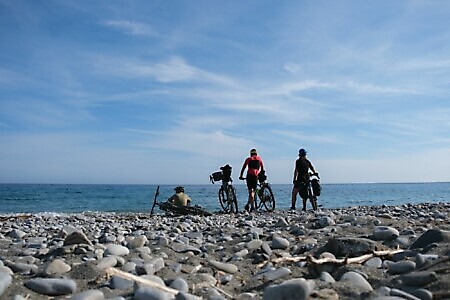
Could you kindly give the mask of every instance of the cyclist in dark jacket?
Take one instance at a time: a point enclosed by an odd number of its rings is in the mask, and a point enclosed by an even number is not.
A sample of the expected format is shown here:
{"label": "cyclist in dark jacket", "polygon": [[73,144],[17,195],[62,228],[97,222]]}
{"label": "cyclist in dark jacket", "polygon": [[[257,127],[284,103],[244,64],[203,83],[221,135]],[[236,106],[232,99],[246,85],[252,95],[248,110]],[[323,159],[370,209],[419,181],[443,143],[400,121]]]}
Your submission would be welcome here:
{"label": "cyclist in dark jacket", "polygon": [[296,210],[296,198],[299,193],[303,201],[303,206],[302,210],[306,212],[306,204],[308,196],[307,185],[309,177],[309,171],[310,169],[313,173],[317,173],[315,169],[311,162],[305,157],[307,153],[303,148],[299,150],[299,158],[296,160],[295,165],[293,181],[294,186],[292,192],[292,199],[291,210]]}

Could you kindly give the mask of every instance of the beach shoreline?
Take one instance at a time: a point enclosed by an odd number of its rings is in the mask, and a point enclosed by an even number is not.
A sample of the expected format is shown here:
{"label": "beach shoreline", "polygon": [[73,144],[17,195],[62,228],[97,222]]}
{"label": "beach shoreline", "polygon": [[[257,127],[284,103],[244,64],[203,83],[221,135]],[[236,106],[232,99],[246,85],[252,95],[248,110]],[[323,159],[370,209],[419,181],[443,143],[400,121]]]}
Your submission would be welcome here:
{"label": "beach shoreline", "polygon": [[[450,203],[424,203],[387,206],[363,206],[303,212],[299,211],[276,211],[272,213],[240,213],[236,215],[215,214],[209,217],[189,216],[171,217],[160,214],[150,217],[148,213],[105,213],[101,212],[67,213],[0,214],[2,225],[0,233],[0,295],[2,299],[24,298],[35,299],[67,299],[74,295],[80,299],[149,299],[199,299],[287,299],[291,296],[302,299],[361,299],[394,296],[412,299],[445,299],[450,288],[450,247]],[[150,287],[148,281],[156,282],[157,287]]]}

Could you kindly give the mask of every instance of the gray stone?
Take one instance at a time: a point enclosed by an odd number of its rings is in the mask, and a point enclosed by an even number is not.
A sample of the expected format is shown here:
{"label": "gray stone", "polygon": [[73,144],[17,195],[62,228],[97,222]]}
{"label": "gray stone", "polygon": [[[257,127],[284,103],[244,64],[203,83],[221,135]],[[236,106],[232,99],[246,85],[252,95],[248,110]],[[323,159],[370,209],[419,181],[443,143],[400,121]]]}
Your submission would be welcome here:
{"label": "gray stone", "polygon": [[327,251],[333,253],[337,257],[353,257],[360,256],[365,254],[370,253],[375,250],[379,250],[380,245],[376,242],[372,240],[363,238],[355,238],[351,237],[349,238],[343,237],[345,238],[331,238],[326,244],[321,251]]}
{"label": "gray stone", "polygon": [[251,241],[247,243],[247,249],[251,250],[255,250],[260,249],[263,243],[262,240],[258,239],[255,239],[251,240]]}
{"label": "gray stone", "polygon": [[273,225],[276,227],[288,227],[289,225],[289,224],[286,220],[285,218],[281,218]]}
{"label": "gray stone", "polygon": [[27,233],[21,230],[17,229],[14,229],[10,231],[7,235],[7,236],[12,238],[15,239],[19,239],[19,240],[26,236],[27,234]]}
{"label": "gray stone", "polygon": [[416,267],[416,266],[415,262],[406,260],[405,261],[401,261],[389,264],[388,267],[388,271],[389,273],[394,275],[407,273],[413,271]]}
{"label": "gray stone", "polygon": [[237,272],[238,270],[237,266],[233,264],[228,263],[224,263],[212,260],[210,260],[209,263],[214,267],[219,270],[232,274]]}
{"label": "gray stone", "polygon": [[382,264],[382,260],[378,257],[374,257],[368,260],[364,263],[364,266],[370,267],[381,268]]}
{"label": "gray stone", "polygon": [[187,282],[182,278],[181,277],[177,277],[170,283],[169,287],[177,290],[181,292],[187,293],[189,291],[189,287]]}
{"label": "gray stone", "polygon": [[175,296],[175,300],[202,300],[203,298],[197,296],[182,292],[180,292]]}
{"label": "gray stone", "polygon": [[108,244],[106,247],[104,254],[106,256],[112,256],[110,255],[117,256],[125,256],[129,254],[129,250],[128,248],[121,245],[113,244]]}
{"label": "gray stone", "polygon": [[0,272],[0,296],[3,294],[5,290],[9,287],[12,282],[12,278],[11,275],[5,272]]}
{"label": "gray stone", "polygon": [[433,295],[429,290],[423,289],[416,289],[409,292],[413,295],[422,300],[431,300],[433,299]]}
{"label": "gray stone", "polygon": [[168,293],[162,291],[155,288],[147,287],[140,287],[135,291],[133,299],[136,300],[169,300],[173,299],[172,295]]}
{"label": "gray stone", "polygon": [[38,270],[38,268],[36,265],[18,262],[13,263],[7,265],[14,273],[27,274],[37,274]]}
{"label": "gray stone", "polygon": [[290,243],[289,242],[287,239],[281,237],[275,236],[274,238],[273,236],[271,247],[273,249],[285,249],[289,248]]}
{"label": "gray stone", "polygon": [[307,300],[314,287],[313,283],[309,282],[302,278],[297,278],[288,280],[280,284],[267,287],[264,291],[263,300]]}
{"label": "gray stone", "polygon": [[64,239],[64,246],[72,245],[77,244],[87,244],[92,246],[92,244],[85,234],[79,231],[75,231],[70,234]]}
{"label": "gray stone", "polygon": [[363,293],[367,293],[372,291],[373,289],[369,282],[362,275],[358,273],[353,271],[349,271],[342,275],[342,276],[339,281],[346,281],[351,282],[351,283],[353,287],[357,287],[360,292]]}
{"label": "gray stone", "polygon": [[139,236],[135,237],[129,242],[128,247],[131,249],[135,249],[144,247],[145,244],[148,240],[146,236]]}
{"label": "gray stone", "polygon": [[26,287],[38,293],[50,296],[55,296],[66,295],[71,294],[75,292],[77,286],[75,281],[69,279],[49,278],[36,278],[28,281],[25,284]]}
{"label": "gray stone", "polygon": [[98,270],[104,270],[110,267],[113,267],[117,265],[117,258],[114,256],[108,256],[110,257],[106,257],[100,260],[96,266]]}
{"label": "gray stone", "polygon": [[330,217],[326,216],[319,218],[316,223],[316,227],[319,228],[324,228],[330,226],[335,225],[335,222]]}
{"label": "gray stone", "polygon": [[134,283],[134,281],[128,280],[124,278],[117,276],[112,276],[109,285],[111,289],[125,289],[132,288]]}
{"label": "gray stone", "polygon": [[283,267],[273,270],[271,270],[265,273],[263,273],[263,278],[264,282],[273,281],[288,276],[292,273],[290,269],[285,267]]}
{"label": "gray stone", "polygon": [[392,288],[390,292],[391,297],[392,296],[396,296],[404,298],[402,299],[415,300],[422,300],[406,292],[399,289],[393,288]]}
{"label": "gray stone", "polygon": [[271,256],[273,252],[270,246],[267,242],[263,242],[261,246],[261,247],[264,252],[265,253],[269,256]]}
{"label": "gray stone", "polygon": [[379,240],[388,241],[395,240],[399,235],[399,231],[396,229],[392,227],[386,226],[377,226],[376,228],[375,226],[373,233],[373,237],[375,240]]}
{"label": "gray stone", "polygon": [[196,255],[201,253],[201,250],[193,246],[182,243],[173,243],[171,246],[173,251],[180,253],[192,252]]}
{"label": "gray stone", "polygon": [[80,293],[74,295],[69,299],[72,300],[104,300],[105,298],[103,292],[99,290],[87,290]]}
{"label": "gray stone", "polygon": [[408,274],[404,274],[399,276],[399,278],[405,285],[414,286],[423,286],[432,282],[436,280],[437,276],[435,272],[429,271],[422,271],[418,272],[412,272]]}
{"label": "gray stone", "polygon": [[47,266],[44,271],[44,273],[48,276],[60,275],[68,272],[71,270],[71,266],[66,263],[61,259],[55,259],[49,264]]}
{"label": "gray stone", "polygon": [[322,281],[330,283],[334,283],[335,281],[334,277],[330,274],[327,272],[321,272],[319,278]]}
{"label": "gray stone", "polygon": [[444,242],[449,243],[450,241],[450,232],[438,229],[431,229],[422,234],[409,248],[411,249],[422,248],[426,248],[424,247],[431,245],[429,244]]}

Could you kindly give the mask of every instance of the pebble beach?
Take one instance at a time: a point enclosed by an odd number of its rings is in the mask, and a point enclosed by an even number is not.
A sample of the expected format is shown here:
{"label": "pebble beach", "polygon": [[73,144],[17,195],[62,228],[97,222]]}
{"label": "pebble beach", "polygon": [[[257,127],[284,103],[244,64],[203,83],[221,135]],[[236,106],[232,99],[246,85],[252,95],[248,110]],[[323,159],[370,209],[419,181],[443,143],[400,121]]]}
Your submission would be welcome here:
{"label": "pebble beach", "polygon": [[207,217],[153,215],[146,213],[109,213],[93,212],[66,214],[0,214],[0,299],[116,299],[326,299],[450,299],[450,203],[425,203],[390,206],[354,207],[313,211],[284,211],[212,215]]}

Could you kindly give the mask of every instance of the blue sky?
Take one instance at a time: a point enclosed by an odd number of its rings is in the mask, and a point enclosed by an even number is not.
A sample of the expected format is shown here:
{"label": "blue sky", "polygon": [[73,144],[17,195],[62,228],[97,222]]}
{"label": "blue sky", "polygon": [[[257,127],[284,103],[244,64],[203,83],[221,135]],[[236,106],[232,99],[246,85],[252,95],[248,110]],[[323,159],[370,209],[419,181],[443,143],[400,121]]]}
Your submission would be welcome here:
{"label": "blue sky", "polygon": [[254,146],[264,160],[270,181],[274,183],[291,183],[294,164],[299,147],[304,147],[325,183],[450,181],[450,1],[255,1],[44,1],[0,0],[0,182],[49,183],[92,183],[207,184],[210,173],[227,163],[233,165],[235,181],[243,161]]}

